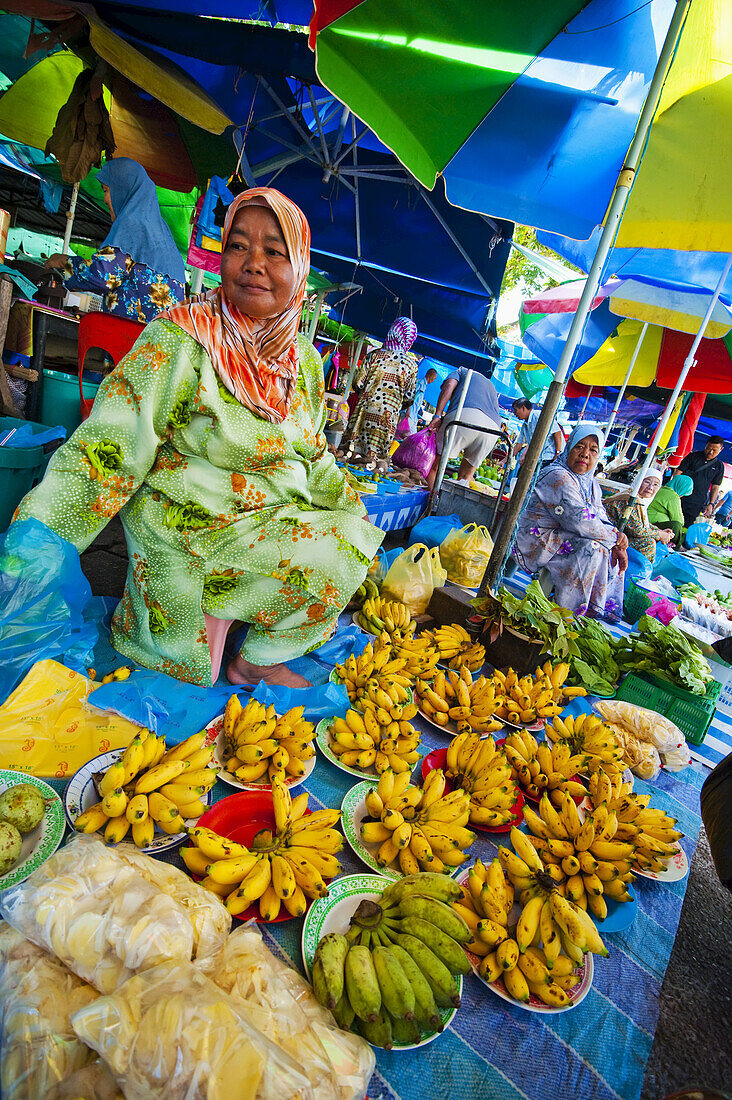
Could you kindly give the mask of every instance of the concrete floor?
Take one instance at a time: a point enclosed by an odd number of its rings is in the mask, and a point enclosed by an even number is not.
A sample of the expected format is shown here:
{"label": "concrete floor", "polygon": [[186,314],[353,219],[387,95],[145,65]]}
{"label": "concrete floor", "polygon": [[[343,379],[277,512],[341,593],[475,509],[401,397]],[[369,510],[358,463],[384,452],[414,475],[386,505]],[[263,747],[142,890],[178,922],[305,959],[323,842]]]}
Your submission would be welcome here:
{"label": "concrete floor", "polygon": [[[659,1100],[690,1086],[732,1092],[732,895],[720,884],[711,857],[706,836],[703,830],[692,864],[678,931],[661,993],[659,1021],[639,1100]],[[127,553],[120,521],[116,517],[80,558],[94,595],[121,596],[127,565]],[[387,536],[387,546],[400,544],[393,536]]]}

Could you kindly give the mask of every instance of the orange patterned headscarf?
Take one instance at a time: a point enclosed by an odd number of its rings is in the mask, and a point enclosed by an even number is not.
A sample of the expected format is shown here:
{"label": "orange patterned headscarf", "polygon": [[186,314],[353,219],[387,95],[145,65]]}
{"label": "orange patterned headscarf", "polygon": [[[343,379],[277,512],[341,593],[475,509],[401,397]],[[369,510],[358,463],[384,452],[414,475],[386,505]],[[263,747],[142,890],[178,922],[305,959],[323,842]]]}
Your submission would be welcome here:
{"label": "orange patterned headscarf", "polygon": [[310,251],[310,229],[304,214],[291,200],[273,188],[259,187],[242,192],[229,207],[222,234],[222,253],[226,248],[228,236],[238,209],[247,204],[265,205],[271,209],[277,219],[285,241],[295,277],[293,294],[283,312],[271,318],[255,319],[243,313],[228,301],[222,287],[175,306],[159,315],[170,320],[183,329],[205,348],[219,377],[229,391],[254,414],[273,423],[281,423],[287,416],[297,383],[298,359],[296,339],[309,269]]}

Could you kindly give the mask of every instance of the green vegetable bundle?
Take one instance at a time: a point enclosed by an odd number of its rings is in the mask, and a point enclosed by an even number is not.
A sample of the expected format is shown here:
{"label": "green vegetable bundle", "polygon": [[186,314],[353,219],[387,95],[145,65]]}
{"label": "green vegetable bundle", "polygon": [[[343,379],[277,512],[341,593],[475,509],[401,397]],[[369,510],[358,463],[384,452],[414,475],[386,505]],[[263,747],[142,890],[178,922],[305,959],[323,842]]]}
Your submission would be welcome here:
{"label": "green vegetable bundle", "polygon": [[507,626],[532,638],[543,641],[555,660],[564,661],[578,654],[575,638],[575,620],[572,612],[554,603],[547,598],[537,580],[533,580],[528,586],[522,600],[515,596],[504,587],[500,588],[497,595],[491,595],[471,601],[478,614],[491,623],[491,633],[492,641]]}
{"label": "green vegetable bundle", "polygon": [[567,683],[573,686],[584,686],[590,694],[610,696],[615,690],[620,674],[620,669],[615,658],[616,642],[608,630],[594,619],[584,617],[575,620],[573,627],[578,654],[570,658],[570,671]]}
{"label": "green vegetable bundle", "polygon": [[707,685],[713,678],[709,664],[697,646],[672,624],[665,626],[652,617],[643,615],[637,625],[638,633],[630,635],[617,643],[615,657],[621,671],[645,671],[680,686],[697,695],[705,695]]}

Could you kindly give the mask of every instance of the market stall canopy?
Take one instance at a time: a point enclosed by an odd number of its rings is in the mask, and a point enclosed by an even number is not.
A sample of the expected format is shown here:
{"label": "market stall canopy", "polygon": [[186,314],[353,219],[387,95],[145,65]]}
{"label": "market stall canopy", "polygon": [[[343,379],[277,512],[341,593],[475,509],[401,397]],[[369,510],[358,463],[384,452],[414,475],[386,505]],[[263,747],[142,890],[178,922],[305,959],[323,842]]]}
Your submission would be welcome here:
{"label": "market stall canopy", "polygon": [[438,175],[443,175],[451,203],[584,239],[602,220],[635,128],[675,6],[673,0],[554,0],[495,0],[489,10],[472,0],[423,0],[319,0],[311,25],[319,79],[362,118],[425,186],[432,187]]}

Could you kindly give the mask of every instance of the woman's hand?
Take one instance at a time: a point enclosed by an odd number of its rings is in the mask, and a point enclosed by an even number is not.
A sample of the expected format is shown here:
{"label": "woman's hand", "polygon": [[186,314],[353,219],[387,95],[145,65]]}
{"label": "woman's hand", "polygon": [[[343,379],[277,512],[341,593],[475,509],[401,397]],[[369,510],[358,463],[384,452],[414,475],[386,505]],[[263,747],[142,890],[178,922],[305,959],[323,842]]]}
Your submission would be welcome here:
{"label": "woman's hand", "polygon": [[616,542],[611,551],[611,564],[618,567],[620,572],[624,572],[628,564],[627,547],[628,549],[628,538],[623,532],[617,532]]}
{"label": "woman's hand", "polygon": [[617,532],[617,536],[616,541],[615,548],[621,551],[627,551],[629,545],[627,536],[621,532]]}
{"label": "woman's hand", "polygon": [[660,541],[667,545],[671,543],[673,539],[673,532],[669,529],[662,529],[660,532]]}
{"label": "woman's hand", "polygon": [[59,270],[64,268],[68,261],[68,255],[57,253],[48,257],[44,263],[44,268]]}

